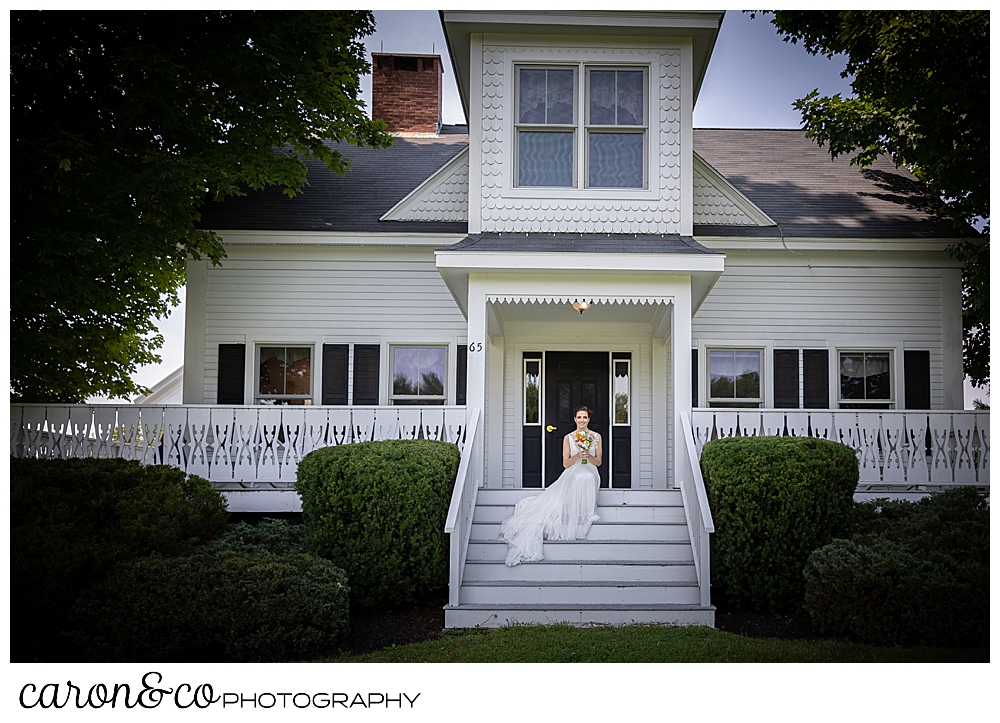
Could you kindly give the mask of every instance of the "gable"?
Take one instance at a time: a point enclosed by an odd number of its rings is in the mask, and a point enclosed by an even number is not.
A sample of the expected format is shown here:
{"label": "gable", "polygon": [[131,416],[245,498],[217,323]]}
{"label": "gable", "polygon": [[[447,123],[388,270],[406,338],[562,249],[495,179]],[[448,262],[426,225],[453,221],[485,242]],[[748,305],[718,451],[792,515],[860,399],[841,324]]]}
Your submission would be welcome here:
{"label": "gable", "polygon": [[469,149],[466,147],[394,206],[379,219],[382,221],[467,221],[469,202]]}
{"label": "gable", "polygon": [[775,222],[696,153],[694,153],[693,176],[693,224],[698,224],[755,226],[775,226]]}

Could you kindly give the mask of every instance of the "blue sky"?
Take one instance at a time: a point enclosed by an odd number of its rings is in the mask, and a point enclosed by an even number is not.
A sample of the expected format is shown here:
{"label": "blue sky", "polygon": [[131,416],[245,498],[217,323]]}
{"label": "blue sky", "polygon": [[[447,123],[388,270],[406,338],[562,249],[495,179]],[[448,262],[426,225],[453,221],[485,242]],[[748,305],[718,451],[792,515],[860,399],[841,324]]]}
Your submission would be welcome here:
{"label": "blue sky", "polygon": [[[799,128],[799,114],[791,106],[792,102],[817,88],[823,94],[850,93],[849,80],[839,77],[846,63],[840,58],[829,59],[808,55],[800,45],[783,42],[765,17],[730,11],[725,16],[694,114],[695,127]],[[364,42],[370,52],[436,53],[441,55],[445,64],[443,103],[444,123],[465,123],[437,10],[410,11],[375,11],[376,32]],[[183,364],[183,304],[159,325],[166,342],[160,353],[163,363],[140,368],[134,376],[140,383],[151,386]],[[371,80],[369,75],[362,83],[362,98],[370,102]]]}

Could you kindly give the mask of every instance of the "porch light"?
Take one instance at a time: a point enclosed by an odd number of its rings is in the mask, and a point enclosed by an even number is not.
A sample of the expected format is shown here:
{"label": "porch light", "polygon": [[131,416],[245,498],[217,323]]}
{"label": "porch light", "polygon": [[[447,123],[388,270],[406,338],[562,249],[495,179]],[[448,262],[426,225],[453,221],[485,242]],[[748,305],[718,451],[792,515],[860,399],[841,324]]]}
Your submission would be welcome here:
{"label": "porch light", "polygon": [[575,300],[572,305],[574,309],[578,310],[581,315],[588,309],[590,308],[592,302],[589,302],[585,300]]}

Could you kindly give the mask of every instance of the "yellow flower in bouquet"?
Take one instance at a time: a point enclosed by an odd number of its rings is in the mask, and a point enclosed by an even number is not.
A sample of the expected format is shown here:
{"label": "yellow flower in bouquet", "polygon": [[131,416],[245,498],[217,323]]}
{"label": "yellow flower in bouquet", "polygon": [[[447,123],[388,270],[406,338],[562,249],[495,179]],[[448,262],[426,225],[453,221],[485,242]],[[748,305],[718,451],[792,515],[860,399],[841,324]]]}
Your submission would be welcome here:
{"label": "yellow flower in bouquet", "polygon": [[[589,453],[596,441],[596,436],[591,432],[576,431],[574,439],[579,448],[588,452]],[[584,465],[588,464],[587,459],[582,459],[580,463]]]}

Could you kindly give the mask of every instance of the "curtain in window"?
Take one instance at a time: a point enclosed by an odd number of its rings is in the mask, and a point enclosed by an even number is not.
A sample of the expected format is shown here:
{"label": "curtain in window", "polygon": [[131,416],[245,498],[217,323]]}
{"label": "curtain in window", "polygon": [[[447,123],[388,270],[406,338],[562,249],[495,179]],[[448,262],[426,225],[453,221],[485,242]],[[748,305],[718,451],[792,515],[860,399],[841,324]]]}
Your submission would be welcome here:
{"label": "curtain in window", "polygon": [[841,399],[890,399],[890,355],[886,353],[843,353],[841,357]]}
{"label": "curtain in window", "polygon": [[589,136],[589,173],[588,186],[600,188],[641,188],[643,184],[643,155],[644,139],[642,133],[603,133],[591,132]]}
{"label": "curtain in window", "polygon": [[523,131],[518,134],[519,170],[518,185],[523,186],[550,186],[567,187],[573,185],[573,132],[539,132]]}

